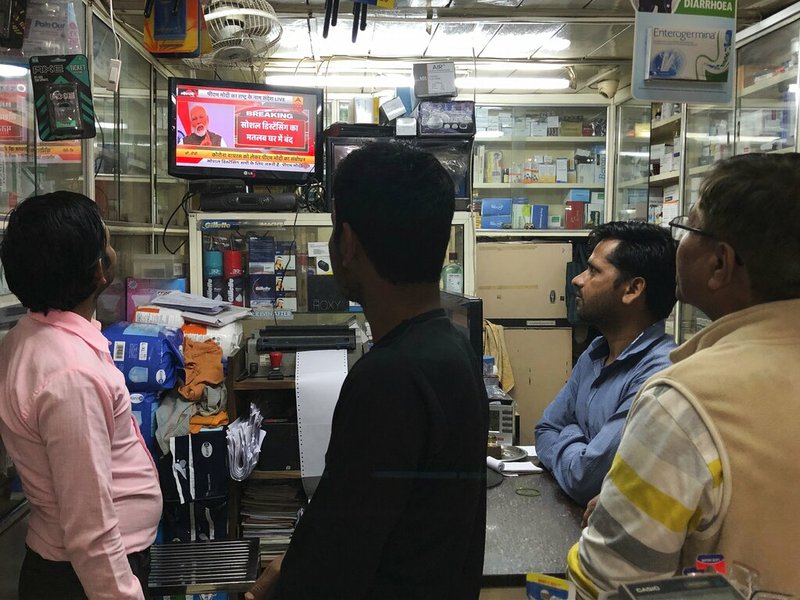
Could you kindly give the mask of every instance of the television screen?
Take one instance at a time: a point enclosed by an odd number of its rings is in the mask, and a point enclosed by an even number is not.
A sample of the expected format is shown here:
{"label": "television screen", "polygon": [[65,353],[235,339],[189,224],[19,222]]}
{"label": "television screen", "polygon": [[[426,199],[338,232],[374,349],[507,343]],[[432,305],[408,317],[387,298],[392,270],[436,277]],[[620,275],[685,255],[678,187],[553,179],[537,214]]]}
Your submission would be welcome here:
{"label": "television screen", "polygon": [[322,137],[323,93],[321,89],[303,88],[280,88],[259,84],[176,78],[169,79],[170,90],[168,148],[168,173],[173,176],[187,179],[208,178],[239,178],[249,183],[304,184],[322,175]]}
{"label": "television screen", "polygon": [[352,151],[370,142],[387,141],[394,143],[404,143],[433,154],[439,161],[448,173],[453,181],[457,210],[468,210],[471,192],[469,184],[472,147],[472,139],[397,138],[373,137],[329,137],[327,141],[326,190],[328,207],[331,211],[333,199],[333,184],[335,171],[341,161]]}

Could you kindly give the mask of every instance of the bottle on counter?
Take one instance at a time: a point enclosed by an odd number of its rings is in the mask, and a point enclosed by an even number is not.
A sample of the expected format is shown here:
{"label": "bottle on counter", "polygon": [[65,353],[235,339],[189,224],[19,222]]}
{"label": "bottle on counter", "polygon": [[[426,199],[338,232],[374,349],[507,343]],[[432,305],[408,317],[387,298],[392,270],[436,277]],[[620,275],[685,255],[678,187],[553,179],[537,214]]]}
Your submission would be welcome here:
{"label": "bottle on counter", "polygon": [[449,260],[442,270],[441,279],[442,289],[448,292],[463,293],[463,267],[458,262],[456,253],[452,251],[449,255]]}

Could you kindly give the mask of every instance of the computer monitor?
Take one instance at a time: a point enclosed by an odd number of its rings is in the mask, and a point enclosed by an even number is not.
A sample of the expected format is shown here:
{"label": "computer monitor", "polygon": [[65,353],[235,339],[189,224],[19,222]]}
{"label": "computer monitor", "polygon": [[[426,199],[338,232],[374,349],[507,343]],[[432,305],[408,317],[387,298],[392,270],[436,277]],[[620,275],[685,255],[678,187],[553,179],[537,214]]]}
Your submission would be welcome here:
{"label": "computer monitor", "polygon": [[476,367],[482,379],[483,335],[483,320],[482,299],[452,292],[440,291],[440,303],[454,327],[465,335],[475,353]]}
{"label": "computer monitor", "polygon": [[182,78],[169,78],[168,149],[168,171],[171,176],[188,179],[231,178],[244,180],[246,184],[288,184],[303,185],[323,176],[323,149],[322,136],[324,99],[322,89],[277,87],[261,84]]}

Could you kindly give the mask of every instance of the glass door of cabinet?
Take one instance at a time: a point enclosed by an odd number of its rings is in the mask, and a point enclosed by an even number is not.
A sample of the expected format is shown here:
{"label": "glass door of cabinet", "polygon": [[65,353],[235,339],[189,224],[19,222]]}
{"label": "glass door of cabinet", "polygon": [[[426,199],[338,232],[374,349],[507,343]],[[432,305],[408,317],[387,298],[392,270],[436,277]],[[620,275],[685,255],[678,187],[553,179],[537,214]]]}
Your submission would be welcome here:
{"label": "glass door of cabinet", "polygon": [[627,102],[617,107],[617,121],[618,125],[616,174],[614,204],[614,216],[615,220],[647,222],[648,210],[648,192],[650,141],[650,121],[651,111],[650,104],[639,104]]}
{"label": "glass door of cabinet", "polygon": [[[252,308],[257,317],[293,319],[296,313],[329,312],[357,312],[361,309],[344,302],[333,281],[327,246],[332,230],[330,213],[289,214],[285,213],[225,213],[191,212],[189,218],[190,289],[192,293],[227,301]],[[464,293],[474,295],[474,272],[475,238],[472,214],[467,212],[455,212],[447,254],[454,253],[463,268]]]}
{"label": "glass door of cabinet", "polygon": [[167,77],[156,71],[154,75],[155,109],[155,124],[153,154],[154,164],[155,224],[167,231],[164,236],[158,236],[155,244],[157,253],[165,252],[183,254],[188,253],[187,234],[189,205],[183,204],[187,190],[187,181],[173,177],[168,174],[168,144],[167,140],[168,130],[168,96]]}
{"label": "glass door of cabinet", "polygon": [[650,153],[649,166],[650,172],[648,197],[648,222],[665,226],[671,219],[680,214],[681,206],[682,140],[683,107],[679,103],[652,103],[651,108]]}
{"label": "glass door of cabinet", "polygon": [[586,230],[599,223],[605,214],[606,134],[608,107],[595,105],[545,106],[476,106],[476,134],[474,142],[473,185],[473,209],[481,208],[480,230],[556,229]]}
{"label": "glass door of cabinet", "polygon": [[733,154],[734,140],[734,112],[730,108],[696,107],[687,106],[686,117],[685,162],[685,175],[682,213],[686,214],[699,198],[700,183],[715,162],[727,158]]}
{"label": "glass door of cabinet", "polygon": [[800,49],[800,26],[797,19],[758,38],[758,30],[754,28],[755,35],[744,36],[744,41],[738,45],[737,108],[737,134],[735,142],[735,154],[754,152],[790,152],[796,149],[798,66],[798,53]]}

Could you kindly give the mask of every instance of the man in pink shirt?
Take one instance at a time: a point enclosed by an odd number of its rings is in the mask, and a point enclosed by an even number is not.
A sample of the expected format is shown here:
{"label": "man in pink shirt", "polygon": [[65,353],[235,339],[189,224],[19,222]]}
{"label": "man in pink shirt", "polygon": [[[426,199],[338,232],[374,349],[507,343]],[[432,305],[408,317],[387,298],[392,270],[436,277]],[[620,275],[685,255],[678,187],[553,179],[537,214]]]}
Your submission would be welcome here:
{"label": "man in pink shirt", "polygon": [[108,343],[93,317],[99,295],[113,281],[117,257],[96,204],[81,194],[61,191],[27,199],[9,214],[0,255],[10,289],[29,311],[0,343],[0,435],[18,471],[31,510],[26,541],[27,551],[20,574],[20,600],[38,600],[43,598],[137,600],[148,598],[149,548],[155,539],[162,503],[155,467],[131,413],[131,404],[122,373],[113,365]]}

